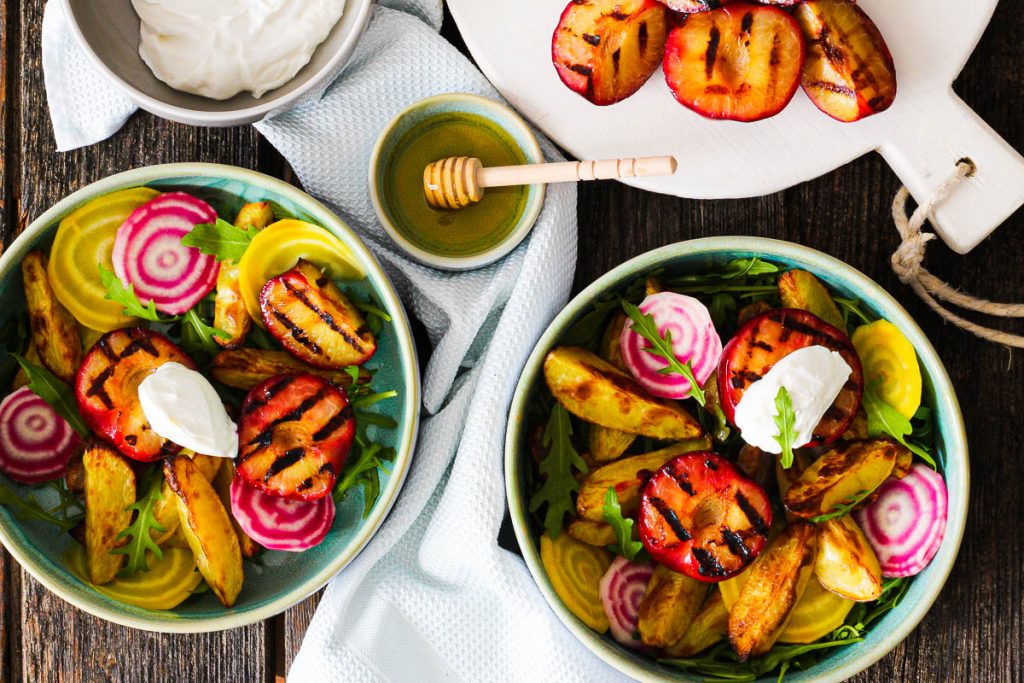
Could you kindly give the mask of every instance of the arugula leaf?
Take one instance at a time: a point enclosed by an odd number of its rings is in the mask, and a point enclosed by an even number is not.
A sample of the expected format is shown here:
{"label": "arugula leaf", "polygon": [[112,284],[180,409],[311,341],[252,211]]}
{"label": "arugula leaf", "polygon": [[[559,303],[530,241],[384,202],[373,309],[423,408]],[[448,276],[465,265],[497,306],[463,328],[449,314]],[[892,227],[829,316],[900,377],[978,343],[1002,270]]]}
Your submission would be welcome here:
{"label": "arugula leaf", "polygon": [[363,518],[367,517],[375,504],[380,493],[380,485],[379,470],[387,471],[387,464],[394,460],[395,454],[394,449],[384,447],[378,443],[369,443],[364,446],[357,442],[356,446],[357,454],[343,470],[343,475],[336,484],[332,494],[335,503],[339,505],[349,492],[359,486],[363,487],[364,501],[364,507]]}
{"label": "arugula leaf", "polygon": [[876,386],[882,380],[878,379],[866,386],[863,391],[862,404],[867,414],[867,427],[869,436],[874,437],[885,434],[896,440],[917,455],[934,469],[937,469],[936,462],[930,453],[923,447],[905,438],[913,433],[913,428],[910,421],[895,409],[890,406],[878,395]]}
{"label": "arugula leaf", "polygon": [[70,387],[44,367],[33,363],[17,353],[10,353],[24,371],[29,381],[28,388],[43,399],[83,438],[87,438],[91,433],[87,425],[78,413],[76,400]]}
{"label": "arugula leaf", "polygon": [[624,556],[628,560],[632,561],[643,548],[642,542],[633,540],[633,532],[634,520],[623,517],[620,504],[614,487],[609,487],[606,492],[603,510],[603,518],[615,531],[617,542],[611,549],[614,553]]}
{"label": "arugula leaf", "polygon": [[113,301],[122,305],[124,314],[130,316],[153,322],[171,322],[178,319],[177,317],[164,317],[156,310],[154,302],[150,300],[146,306],[141,303],[134,291],[134,284],[129,284],[126,288],[117,275],[101,264],[98,265],[101,282],[107,291],[105,299]]}
{"label": "arugula leaf", "polygon": [[253,238],[258,234],[259,230],[252,226],[245,228],[238,227],[218,217],[215,222],[198,224],[188,233],[181,238],[181,243],[185,246],[194,247],[204,254],[214,256],[217,261],[231,260],[236,261],[241,259]]}
{"label": "arugula leaf", "polygon": [[857,324],[868,324],[873,320],[863,312],[859,301],[852,299],[840,297],[833,297],[833,301],[837,304],[841,311],[845,323],[849,328],[851,318],[855,318],[861,321]]}
{"label": "arugula leaf", "polygon": [[364,409],[373,405],[382,400],[393,398],[398,396],[398,392],[394,390],[387,391],[370,394],[354,399],[351,403],[355,409]]}
{"label": "arugula leaf", "polygon": [[863,489],[857,492],[852,499],[847,502],[838,504],[829,512],[808,519],[813,523],[819,523],[843,516],[849,513],[855,507],[873,492],[869,490]]}
{"label": "arugula leaf", "polygon": [[584,473],[588,472],[587,465],[574,448],[571,441],[572,428],[568,412],[561,404],[556,402],[553,408],[542,438],[542,445],[549,450],[539,465],[540,472],[545,478],[544,484],[530,498],[529,511],[534,513],[542,504],[547,506],[544,523],[547,534],[553,539],[558,537],[562,530],[564,514],[571,514],[574,506],[572,494],[579,490],[579,484],[573,473],[573,468]]}
{"label": "arugula leaf", "polygon": [[186,312],[182,318],[182,334],[181,338],[182,346],[189,355],[194,355],[198,353],[203,353],[209,356],[215,356],[221,348],[214,342],[214,337],[227,339],[231,336],[224,331],[206,324],[202,319],[195,308]]}
{"label": "arugula leaf", "polygon": [[795,442],[798,436],[794,426],[795,414],[789,393],[785,386],[781,386],[775,400],[776,413],[774,421],[779,430],[779,434],[775,438],[782,450],[780,457],[780,463],[784,469],[789,469],[793,463]]}
{"label": "arugula leaf", "polygon": [[815,651],[861,642],[864,638],[854,637],[834,640],[823,640],[808,644],[776,645],[765,655],[741,663],[726,643],[722,643],[703,654],[692,658],[658,659],[660,663],[704,677],[704,681],[751,681],[780,668],[779,682],[783,679],[786,672],[795,660]]}
{"label": "arugula leaf", "polygon": [[110,554],[128,555],[126,565],[118,572],[120,576],[127,576],[142,571],[150,571],[145,553],[150,552],[159,560],[163,557],[161,548],[155,543],[150,533],[151,530],[159,533],[167,530],[156,519],[153,513],[153,507],[161,497],[163,478],[161,468],[158,466],[149,471],[146,482],[145,495],[140,499],[124,508],[136,512],[133,522],[117,535],[116,539],[131,538],[124,546],[110,550]]}
{"label": "arugula leaf", "polygon": [[[47,481],[47,485],[54,484],[53,488],[57,489],[61,496],[61,500],[55,508],[47,509],[30,493],[24,498],[19,495],[16,490],[0,482],[0,505],[5,505],[11,507],[14,514],[20,519],[32,519],[53,525],[64,531],[69,531],[79,524],[85,516],[80,502],[64,487],[65,494],[60,492],[61,484]],[[70,512],[73,507],[79,508],[77,512]]]}
{"label": "arugula leaf", "polygon": [[600,337],[606,321],[611,313],[619,306],[615,297],[594,302],[593,309],[582,316],[566,333],[562,339],[562,343],[569,345],[588,345]]}
{"label": "arugula leaf", "polygon": [[674,352],[672,344],[671,332],[667,330],[663,338],[651,315],[645,314],[635,305],[623,299],[621,306],[633,323],[631,329],[650,343],[651,347],[645,347],[643,350],[666,361],[667,366],[659,370],[659,374],[680,374],[689,381],[690,387],[688,396],[694,398],[700,406],[705,406],[706,398],[704,392],[694,376],[690,362],[681,362]]}

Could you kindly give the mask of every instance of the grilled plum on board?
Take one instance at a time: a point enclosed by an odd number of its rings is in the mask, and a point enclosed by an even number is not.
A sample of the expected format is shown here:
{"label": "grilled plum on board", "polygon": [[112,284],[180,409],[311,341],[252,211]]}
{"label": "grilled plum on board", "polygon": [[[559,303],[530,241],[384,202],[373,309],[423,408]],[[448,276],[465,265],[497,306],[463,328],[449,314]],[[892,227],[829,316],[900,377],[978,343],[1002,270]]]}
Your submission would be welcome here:
{"label": "grilled plum on board", "polygon": [[742,121],[755,121],[775,115],[789,103],[799,86],[804,56],[804,40],[797,22],[786,12],[773,6],[733,3],[708,12],[687,15],[681,25],[672,30],[666,43],[664,58],[664,71],[670,89],[681,104],[706,117]]}
{"label": "grilled plum on board", "polygon": [[645,548],[656,562],[700,581],[715,582],[730,578],[743,570],[755,559],[765,545],[772,520],[771,505],[764,490],[744,475],[728,460],[712,452],[706,451],[685,454],[675,458],[655,472],[642,489],[639,517],[639,534]]}
{"label": "grilled plum on board", "polygon": [[153,432],[143,412],[138,396],[138,388],[142,381],[164,363],[176,362],[190,369],[196,368],[192,360],[164,335],[148,329],[137,327],[114,330],[102,336],[85,356],[76,378],[75,390],[79,411],[91,429],[113,445],[123,454],[135,460],[147,462],[157,460],[181,451],[179,446]]}
{"label": "grilled plum on board", "polygon": [[888,109],[895,99],[897,88],[894,61],[881,33],[865,11],[849,0],[806,0],[797,6],[794,15],[806,37],[808,49],[802,76],[803,88],[814,104],[823,112],[840,121],[852,122]]}
{"label": "grilled plum on board", "polygon": [[345,366],[362,364],[371,358],[376,350],[376,340],[365,324],[361,313],[326,275],[310,262],[301,259],[295,268],[267,281],[261,292],[260,301],[261,314],[267,330],[295,357],[315,367],[323,369],[339,369]]}
{"label": "grilled plum on board", "polygon": [[724,349],[718,371],[718,384],[726,417],[734,423],[735,410],[748,386],[766,374],[777,361],[798,349],[818,345],[839,353],[851,368],[851,375],[837,397],[813,432],[813,440],[808,446],[829,444],[839,438],[853,422],[860,407],[863,388],[863,374],[859,358],[847,335],[806,310],[776,309],[751,318],[734,336]]}
{"label": "grilled plum on board", "polygon": [[571,0],[563,12],[552,38],[552,60],[560,78],[567,87],[597,105],[609,105],[629,97],[642,87],[660,64],[668,29],[668,12],[665,6],[655,0]]}
{"label": "grilled plum on board", "polygon": [[345,391],[321,377],[310,375],[287,375],[267,380],[250,391],[242,405],[239,432],[239,453],[236,463],[238,474],[249,484],[270,495],[305,500],[314,500],[330,494],[337,475],[342,469],[355,436],[356,421]]}

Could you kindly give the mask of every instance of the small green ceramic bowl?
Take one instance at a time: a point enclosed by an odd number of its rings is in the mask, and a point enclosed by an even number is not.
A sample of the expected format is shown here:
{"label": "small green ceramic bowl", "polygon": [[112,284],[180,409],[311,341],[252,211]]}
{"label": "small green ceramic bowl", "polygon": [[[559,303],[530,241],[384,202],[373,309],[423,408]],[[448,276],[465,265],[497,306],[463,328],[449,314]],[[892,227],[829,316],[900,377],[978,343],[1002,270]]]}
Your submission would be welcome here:
{"label": "small green ceramic bowl", "polygon": [[[394,320],[380,333],[378,350],[370,364],[378,367],[374,385],[399,391],[399,398],[379,403],[376,409],[396,420],[397,429],[370,434],[397,452],[389,473],[381,473],[381,494],[365,519],[362,495],[350,495],[338,506],[332,530],[320,545],[301,553],[263,552],[257,562],[245,562],[245,582],[235,606],[226,610],[210,592],[190,599],[172,611],[154,611],[131,606],[106,597],[69,572],[64,557],[72,542],[68,534],[58,534],[46,523],[18,520],[6,506],[0,506],[0,542],[33,577],[66,601],[94,615],[127,626],[160,632],[206,632],[247,625],[274,616],[318,590],[360,552],[382,523],[396,499],[410,463],[417,432],[419,397],[418,367],[407,317],[394,289],[378,262],[355,233],[330,210],[293,186],[260,173],[227,166],[193,163],[146,167],[111,176],[75,192],[36,219],[0,257],[0,326],[25,308],[20,262],[29,250],[48,247],[61,219],[88,201],[117,190],[144,185],[160,190],[183,190],[205,199],[223,216],[233,216],[244,202],[272,201],[277,218],[291,217],[324,226],[349,247],[367,276],[362,283],[352,285],[364,296],[371,293]],[[11,486],[9,479],[0,474],[0,481]]]}
{"label": "small green ceramic bowl", "polygon": [[559,339],[590,307],[593,302],[611,292],[620,292],[636,277],[658,269],[674,274],[706,272],[736,258],[756,256],[784,267],[814,272],[834,293],[861,301],[867,310],[893,323],[907,336],[917,351],[924,380],[924,402],[935,407],[936,448],[949,492],[949,515],[943,544],[929,566],[912,583],[900,604],[872,626],[863,642],[828,651],[817,665],[805,671],[787,671],[786,681],[819,683],[845,680],[875,663],[906,637],[923,618],[939,594],[953,566],[963,534],[967,511],[969,483],[968,451],[960,409],[947,373],[933,348],[911,316],[887,292],[863,274],[840,261],[812,249],[781,241],[746,237],[726,237],[693,240],[663,247],[632,259],[609,272],[576,296],[548,327],[529,359],[514,394],[506,436],[505,469],[508,501],[515,532],[527,564],[544,597],[566,627],[596,655],[624,673],[644,681],[701,681],[618,645],[610,636],[599,636],[562,605],[544,571],[539,554],[540,529],[528,512],[529,489],[527,484],[530,465],[526,416],[533,393],[543,385],[542,366],[546,353],[559,344]]}
{"label": "small green ceramic bowl", "polygon": [[[405,134],[419,125],[446,114],[467,114],[484,119],[501,130],[518,149],[527,164],[544,163],[543,153],[531,129],[518,114],[500,102],[472,94],[453,93],[433,96],[412,104],[396,116],[381,133],[371,155],[369,167],[369,187],[371,200],[379,220],[394,243],[414,259],[429,266],[449,270],[470,270],[492,263],[512,251],[530,232],[543,207],[545,185],[529,185],[524,206],[516,218],[498,229],[505,233],[499,242],[475,252],[463,255],[447,255],[433,251],[415,242],[406,235],[393,215],[390,205],[393,199],[388,183],[387,168]],[[462,140],[451,140],[449,149],[439,157],[477,155]]]}

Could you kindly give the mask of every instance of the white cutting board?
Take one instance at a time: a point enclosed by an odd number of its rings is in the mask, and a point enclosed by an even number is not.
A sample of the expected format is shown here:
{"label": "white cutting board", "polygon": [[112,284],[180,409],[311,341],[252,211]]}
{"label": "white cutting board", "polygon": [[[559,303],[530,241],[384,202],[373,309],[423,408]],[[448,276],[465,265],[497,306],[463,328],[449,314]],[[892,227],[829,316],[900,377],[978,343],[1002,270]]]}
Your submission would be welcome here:
{"label": "white cutting board", "polygon": [[[582,159],[673,154],[680,162],[679,171],[672,177],[628,180],[631,185],[658,192],[703,199],[757,196],[778,191],[824,174],[867,152],[878,150],[918,201],[927,199],[964,156],[974,160],[978,171],[936,210],[936,229],[952,249],[965,254],[1001,224],[1024,200],[1024,160],[952,92],[951,85],[976,45],[995,8],[997,0],[859,0],[883,33],[893,54],[897,70],[898,92],[894,105],[885,112],[853,124],[838,123],[817,110],[801,89],[783,113],[755,124],[707,120],[676,103],[659,69],[636,95],[614,106],[596,107],[563,86],[550,61],[550,39],[565,3],[561,0],[447,0],[464,40],[483,72],[511,104],[572,155]],[[864,230],[884,230],[886,226],[871,225]]]}

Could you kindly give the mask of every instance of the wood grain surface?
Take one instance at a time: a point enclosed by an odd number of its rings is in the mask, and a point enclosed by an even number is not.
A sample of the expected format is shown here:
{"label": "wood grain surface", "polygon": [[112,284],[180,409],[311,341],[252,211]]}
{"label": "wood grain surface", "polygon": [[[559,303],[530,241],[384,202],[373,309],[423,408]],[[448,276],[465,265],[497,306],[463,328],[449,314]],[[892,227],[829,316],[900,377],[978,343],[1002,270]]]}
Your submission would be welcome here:
{"label": "wood grain surface", "polygon": [[[899,181],[874,153],[813,182],[768,197],[738,201],[692,201],[644,193],[615,183],[583,184],[579,197],[580,255],[574,287],[577,291],[613,266],[646,250],[676,241],[711,235],[769,236],[809,245],[847,261],[881,283],[907,307],[934,342],[957,388],[966,421],[973,460],[970,515],[959,560],[940,599],[919,628],[892,653],[856,681],[1024,681],[1024,478],[1018,438],[1024,423],[1024,359],[1020,354],[986,344],[943,324],[892,275],[887,262],[898,241],[888,213]],[[85,614],[49,593],[0,550],[0,681],[262,681],[285,675],[316,605],[316,596],[276,618],[248,628],[204,635],[159,635],[114,626]],[[199,129],[163,121],[143,113],[135,115],[121,132],[99,145],[65,154],[56,153],[49,120],[40,61],[41,0],[0,0],[0,155],[0,233],[6,246],[24,224],[68,193],[112,173],[143,165],[180,161],[226,162],[290,178],[285,162],[251,128]],[[1017,149],[1024,149],[1024,56],[1019,39],[1024,33],[1024,4],[1007,1],[1000,4],[996,16],[956,86],[956,91]],[[975,294],[996,300],[1024,300],[1024,216],[1020,212],[968,257],[959,257],[935,242],[929,249],[928,268]],[[444,34],[460,46],[457,31],[449,19]],[[1010,324],[1007,328],[1024,333],[1024,324]]]}

